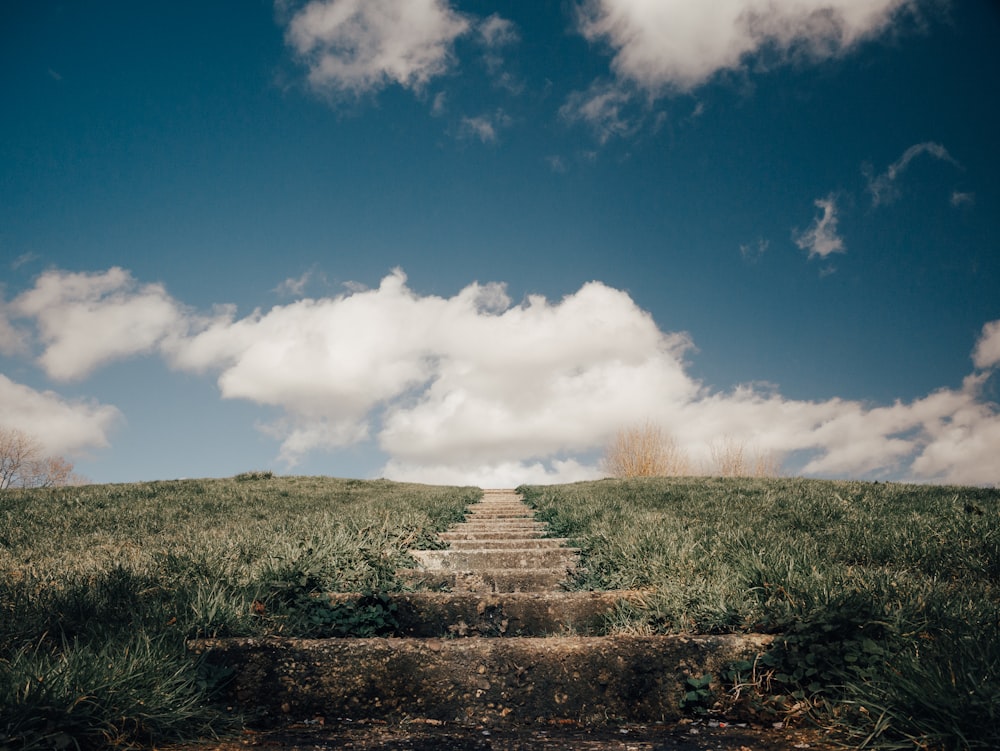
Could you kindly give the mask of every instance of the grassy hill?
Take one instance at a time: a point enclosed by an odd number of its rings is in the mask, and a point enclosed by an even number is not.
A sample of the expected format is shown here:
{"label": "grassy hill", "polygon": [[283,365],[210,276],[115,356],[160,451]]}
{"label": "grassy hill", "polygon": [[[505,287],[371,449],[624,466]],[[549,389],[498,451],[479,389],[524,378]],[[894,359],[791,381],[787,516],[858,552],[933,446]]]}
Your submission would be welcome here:
{"label": "grassy hill", "polygon": [[[694,714],[722,704],[768,721],[805,714],[886,748],[1000,748],[1000,491],[969,488],[777,479],[683,478],[520,488],[556,535],[570,537],[582,549],[583,563],[574,585],[582,589],[640,588],[646,592],[642,602],[619,611],[607,626],[611,633],[764,631],[777,634],[776,646],[757,664],[735,664],[724,676],[695,677],[685,700]],[[435,534],[458,520],[479,490],[251,473],[233,478],[0,492],[0,748],[104,747],[222,732],[241,721],[213,703],[213,693],[226,678],[189,657],[184,642],[192,637],[278,634],[312,636],[391,634],[393,613],[379,594],[401,588],[394,572],[407,561],[406,549],[438,545]],[[336,608],[311,595],[324,591],[371,592],[364,607]]]}
{"label": "grassy hill", "polygon": [[[738,693],[751,712],[776,717],[808,713],[819,722],[838,725],[858,744],[868,739],[885,748],[1000,748],[1000,490],[793,479],[677,478],[602,482],[520,489],[557,534],[571,538],[582,548],[583,567],[576,580],[580,588],[640,588],[648,591],[643,604],[620,611],[612,628],[638,633],[760,631],[779,634],[774,647],[758,665],[733,666],[731,698]],[[692,685],[692,703],[715,700]]]}

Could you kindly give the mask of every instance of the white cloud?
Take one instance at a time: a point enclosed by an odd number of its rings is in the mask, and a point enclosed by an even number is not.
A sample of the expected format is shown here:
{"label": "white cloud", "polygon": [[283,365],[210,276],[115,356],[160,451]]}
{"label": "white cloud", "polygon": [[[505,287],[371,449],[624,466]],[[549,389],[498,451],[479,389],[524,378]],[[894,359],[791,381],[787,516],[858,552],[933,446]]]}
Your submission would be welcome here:
{"label": "white cloud", "polygon": [[525,86],[509,72],[504,70],[505,61],[502,51],[520,41],[520,35],[515,24],[497,14],[493,14],[477,24],[478,39],[485,49],[483,61],[495,85],[513,94],[520,94]]}
{"label": "white cloud", "polygon": [[11,319],[13,311],[8,312],[8,307],[0,297],[0,354],[12,355],[23,355],[29,351],[26,334],[13,323]]}
{"label": "white cloud", "polygon": [[[953,401],[949,409],[943,409],[924,424],[928,439],[911,466],[916,477],[957,484],[1000,485],[1000,471],[997,467],[997,458],[1000,454],[1000,419],[995,406],[984,402],[979,398],[979,391],[985,378],[981,376],[969,376],[960,392],[940,392],[940,399]],[[938,395],[933,395],[924,401],[934,401]]]}
{"label": "white cloud", "polygon": [[712,2],[692,2],[688,0],[589,0],[581,8],[579,30],[588,40],[607,43],[614,52],[612,67],[618,77],[653,93],[668,90],[686,92],[705,83],[720,71],[742,69],[749,57],[763,52],[787,57],[797,55],[820,59],[839,54],[885,30],[901,8],[914,5],[913,0],[716,0]]}
{"label": "white cloud", "polygon": [[582,122],[588,124],[602,145],[614,137],[628,136],[636,130],[637,126],[626,113],[633,96],[623,88],[615,84],[606,82],[596,82],[586,91],[573,92],[559,111],[560,116],[568,122]]}
{"label": "white cloud", "polygon": [[420,464],[409,464],[393,460],[389,462],[382,468],[381,475],[398,481],[431,484],[462,485],[471,484],[485,488],[509,488],[524,484],[559,484],[598,479],[603,475],[595,466],[588,466],[571,459],[546,462],[509,462],[459,465],[455,464],[430,465]]}
{"label": "white cloud", "polygon": [[950,202],[953,207],[972,206],[975,204],[975,193],[971,192],[963,192],[955,190],[951,193]]}
{"label": "white cloud", "polygon": [[477,30],[484,45],[490,48],[496,48],[508,46],[519,41],[520,36],[514,23],[496,14],[492,14],[478,24]]}
{"label": "white cloud", "polygon": [[48,453],[55,455],[77,455],[89,449],[108,446],[108,434],[122,417],[114,406],[82,401],[69,401],[50,391],[39,391],[15,382],[0,373],[0,427],[19,429],[38,439]]}
{"label": "white cloud", "polygon": [[307,271],[297,278],[287,278],[276,287],[273,291],[278,295],[294,297],[301,297],[304,293],[306,288],[312,279],[313,271]]}
{"label": "white cloud", "polygon": [[[881,174],[873,175],[870,167],[866,166],[864,170],[868,179],[868,189],[872,196],[872,203],[875,207],[891,203],[898,198],[899,193],[896,182],[915,157],[925,154],[939,160],[945,161],[959,168],[959,163],[951,156],[944,146],[933,142],[924,142],[909,147],[898,160],[893,163]],[[956,194],[963,197],[969,194],[960,194],[952,193],[952,205],[959,205],[955,198]]]}
{"label": "white cloud", "polygon": [[497,143],[499,131],[510,126],[512,120],[502,109],[492,114],[486,114],[476,117],[464,117],[461,122],[459,133],[460,137],[477,139],[486,144]]}
{"label": "white cloud", "polygon": [[984,369],[997,367],[1000,363],[1000,320],[985,323],[973,354],[973,362],[977,368]]}
{"label": "white cloud", "polygon": [[847,252],[842,239],[838,234],[838,213],[835,196],[831,194],[825,198],[815,200],[813,205],[822,210],[822,214],[814,219],[813,223],[806,231],[793,233],[793,237],[799,249],[808,250],[810,258],[817,256],[821,258],[825,258],[833,253]]}
{"label": "white cloud", "polygon": [[[651,420],[666,427],[696,462],[708,461],[712,444],[726,437],[759,451],[807,456],[793,471],[822,476],[871,476],[985,484],[1000,482],[1000,413],[984,396],[984,386],[1000,364],[1000,321],[986,323],[972,353],[976,369],[958,389],[942,389],[917,400],[882,406],[838,399],[811,401],[786,399],[776,387],[743,386],[727,392],[714,391],[690,376],[685,358],[694,346],[686,334],[663,331],[626,293],[595,281],[556,302],[534,295],[514,305],[501,284],[471,284],[451,297],[421,296],[409,288],[401,271],[392,272],[373,290],[356,285],[340,296],[293,302],[238,318],[233,307],[219,307],[206,317],[187,312],[157,285],[138,285],[127,272],[115,269],[98,275],[47,272],[22,298],[23,312],[46,332],[43,360],[59,372],[82,373],[110,360],[156,347],[174,368],[216,374],[222,396],[277,408],[281,415],[263,429],[281,442],[280,458],[292,465],[308,452],[332,450],[366,440],[375,440],[388,457],[382,474],[395,479],[497,485],[582,480],[600,474],[592,458],[619,427]],[[0,383],[0,410],[28,404],[37,406],[18,412],[20,423],[55,424],[64,446],[102,445],[107,427],[117,414],[113,408],[65,403],[53,394],[40,395],[3,379]],[[82,359],[64,343],[81,328],[69,311],[79,309],[91,326],[119,333],[128,346],[110,347],[105,332],[91,331],[100,346]],[[120,319],[133,311],[141,318],[146,306],[165,312],[136,334],[121,327]]]}
{"label": "white cloud", "polygon": [[470,30],[470,22],[461,14],[452,9],[447,0],[311,0],[291,18],[286,33],[286,41],[308,68],[308,81],[320,92],[360,94],[381,89],[393,83],[412,89],[421,89],[432,78],[446,72],[452,62],[452,47],[455,39]]}
{"label": "white cloud", "polygon": [[168,335],[177,333],[182,321],[182,311],[159,284],[139,285],[127,271],[115,267],[97,274],[47,271],[37,279],[34,288],[18,295],[8,307],[17,316],[34,319],[40,340],[46,346],[39,362],[50,377],[61,380],[82,378],[103,362],[153,350]]}

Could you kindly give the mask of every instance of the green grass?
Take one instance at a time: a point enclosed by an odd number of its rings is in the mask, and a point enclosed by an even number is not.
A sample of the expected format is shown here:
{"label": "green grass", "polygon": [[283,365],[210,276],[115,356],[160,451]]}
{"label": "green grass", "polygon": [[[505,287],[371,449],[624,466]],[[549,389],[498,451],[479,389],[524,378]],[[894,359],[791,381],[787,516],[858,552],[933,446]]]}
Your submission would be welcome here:
{"label": "green grass", "polygon": [[737,694],[756,714],[808,713],[817,721],[840,728],[853,745],[886,748],[1000,748],[1000,490],[793,479],[678,478],[655,480],[625,480],[520,489],[557,536],[569,536],[582,550],[583,567],[574,584],[580,589],[645,589],[643,604],[620,609],[609,625],[612,630],[643,633],[764,631],[777,634],[775,645],[758,665],[735,665],[727,677],[730,699]]}
{"label": "green grass", "polygon": [[[1000,749],[1000,490],[805,480],[678,478],[521,488],[555,535],[571,537],[585,561],[574,585],[581,589],[644,589],[642,604],[621,608],[608,623],[609,631],[640,633],[764,631],[775,634],[775,646],[756,664],[734,664],[717,676],[691,676],[687,690],[690,711],[711,711],[718,702],[769,721],[802,714],[840,729],[853,747],[927,749]],[[391,633],[394,605],[382,594],[401,588],[394,571],[407,563],[406,549],[439,545],[434,534],[459,520],[479,490],[313,478],[276,478],[265,472],[235,478],[0,492],[0,749],[127,747],[222,733],[242,721],[212,701],[225,677],[189,655],[184,642],[193,637],[277,634],[313,636]],[[333,607],[315,594],[324,591],[368,592],[360,603]]]}
{"label": "green grass", "polygon": [[[267,473],[250,473],[231,479],[104,485],[0,493],[0,748],[101,748],[197,737],[225,731],[232,719],[211,700],[224,677],[190,658],[184,643],[191,637],[270,634],[307,635],[377,633],[393,616],[378,594],[400,588],[394,571],[407,563],[406,549],[436,544],[436,533],[462,518],[465,506],[480,496],[479,490],[320,478],[276,478]],[[323,590],[372,592],[364,607],[333,608],[312,595]]]}

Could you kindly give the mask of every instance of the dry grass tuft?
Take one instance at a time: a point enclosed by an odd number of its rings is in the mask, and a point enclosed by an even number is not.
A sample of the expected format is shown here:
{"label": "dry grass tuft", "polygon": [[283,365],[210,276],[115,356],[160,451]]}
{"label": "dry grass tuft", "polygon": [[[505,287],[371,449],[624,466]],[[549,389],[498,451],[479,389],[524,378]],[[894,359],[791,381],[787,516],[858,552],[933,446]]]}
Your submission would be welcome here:
{"label": "dry grass tuft", "polygon": [[607,448],[604,459],[604,469],[611,476],[624,478],[641,477],[664,477],[685,476],[691,474],[691,465],[687,455],[677,444],[671,435],[649,421],[643,425],[619,430]]}

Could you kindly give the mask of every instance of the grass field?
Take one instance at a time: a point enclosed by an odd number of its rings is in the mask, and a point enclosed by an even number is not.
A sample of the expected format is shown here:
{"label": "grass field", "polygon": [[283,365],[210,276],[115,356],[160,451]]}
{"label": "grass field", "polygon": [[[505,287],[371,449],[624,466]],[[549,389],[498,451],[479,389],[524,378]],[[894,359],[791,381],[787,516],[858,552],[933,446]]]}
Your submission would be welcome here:
{"label": "grass field", "polygon": [[620,480],[520,489],[557,535],[570,537],[582,548],[583,566],[574,585],[581,589],[646,589],[644,604],[620,610],[611,628],[639,633],[765,631],[778,634],[776,645],[758,665],[734,666],[726,687],[692,683],[688,696],[694,710],[715,700],[719,688],[740,696],[753,712],[775,715],[808,713],[820,722],[844,729],[854,744],[885,748],[1000,748],[1000,490],[793,479],[680,478],[651,480]]}
{"label": "grass field", "polygon": [[[573,585],[581,589],[644,589],[643,604],[619,610],[608,630],[638,633],[764,631],[776,634],[776,646],[757,664],[737,664],[720,676],[693,676],[684,700],[691,713],[711,711],[717,701],[770,721],[803,714],[845,731],[853,744],[876,748],[1000,749],[1000,490],[781,479],[677,478],[521,488],[555,535],[571,537],[582,550],[584,566]],[[119,747],[221,733],[240,721],[212,702],[225,677],[191,659],[184,642],[191,637],[278,634],[309,636],[366,635],[392,632],[392,605],[378,594],[400,588],[395,573],[412,547],[434,547],[437,532],[458,521],[479,490],[251,473],[235,478],[0,492],[0,749]],[[361,606],[333,607],[312,595],[324,591],[370,592]]]}
{"label": "grass field", "polygon": [[224,732],[232,720],[212,704],[212,693],[224,678],[193,662],[184,647],[188,637],[226,635],[376,633],[392,618],[376,596],[366,608],[332,609],[309,595],[318,591],[384,592],[399,588],[394,571],[405,562],[407,548],[434,545],[436,533],[462,518],[464,507],[480,495],[479,490],[320,478],[270,477],[268,473],[251,473],[231,479],[103,485],[0,493],[0,748],[32,749],[123,746]]}

